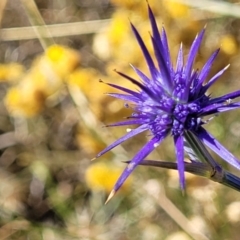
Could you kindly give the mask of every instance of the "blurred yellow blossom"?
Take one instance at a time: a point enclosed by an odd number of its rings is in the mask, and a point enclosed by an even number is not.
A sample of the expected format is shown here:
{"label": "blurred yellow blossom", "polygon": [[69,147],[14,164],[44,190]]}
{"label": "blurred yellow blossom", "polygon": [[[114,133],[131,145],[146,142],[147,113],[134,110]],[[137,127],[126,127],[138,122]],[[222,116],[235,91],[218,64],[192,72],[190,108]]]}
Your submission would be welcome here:
{"label": "blurred yellow blossom", "polygon": [[[67,84],[74,85],[80,88],[86,95],[90,94],[89,97],[91,97],[91,91],[95,92],[93,94],[95,95],[96,93],[96,89],[99,93],[99,88],[94,88],[93,85],[94,84],[98,83],[100,77],[100,73],[96,70],[92,68],[78,68],[67,77],[66,80]],[[98,96],[94,96],[97,97],[99,97]]]}
{"label": "blurred yellow blossom", "polygon": [[[91,165],[90,165],[86,171],[85,178],[87,184],[91,190],[96,191],[102,190],[108,193],[112,190],[113,186],[121,174],[122,171],[123,170],[117,167],[105,163],[99,162]],[[120,188],[124,191],[126,191],[129,189],[132,182],[132,178],[129,178],[124,184],[122,188]]]}
{"label": "blurred yellow blossom", "polygon": [[127,12],[125,11],[120,11],[120,10],[115,13],[114,13],[112,17],[112,21],[110,27],[108,31],[108,36],[110,40],[111,44],[116,45],[121,44],[123,39],[124,39],[129,35],[130,31],[129,21],[128,18],[129,16]]}
{"label": "blurred yellow blossom", "polygon": [[6,81],[7,82],[13,82],[18,80],[24,74],[25,70],[24,66],[18,63],[10,63],[6,64],[0,64],[0,81],[2,82]]}
{"label": "blurred yellow blossom", "polygon": [[164,1],[164,6],[165,6],[168,12],[172,17],[176,19],[179,18],[185,18],[189,16],[188,13],[189,15],[189,9],[187,5],[182,4],[178,2],[172,1],[174,0]]}
{"label": "blurred yellow blossom", "polygon": [[33,63],[31,68],[21,79],[18,84],[14,87],[9,89],[5,98],[5,104],[10,114],[16,116],[31,117],[35,115],[40,113],[44,107],[45,102],[46,98],[47,98],[54,94],[58,91],[63,87],[64,79],[67,75],[71,73],[79,63],[79,56],[76,51],[66,47],[58,45],[54,45],[49,47],[44,54],[37,58]]}
{"label": "blurred yellow blossom", "polygon": [[76,138],[76,142],[79,147],[89,154],[95,154],[105,147],[107,147],[106,146],[102,140],[102,139],[97,136],[94,132],[88,129],[81,124],[79,124],[77,133]]}
{"label": "blurred yellow blossom", "polygon": [[80,59],[80,55],[76,50],[63,46],[57,45],[53,45],[48,48],[43,56],[39,62],[39,67],[41,67],[45,68],[46,65],[50,66],[51,68],[54,72],[59,78],[63,78],[67,76],[70,72],[74,70],[79,63]]}
{"label": "blurred yellow blossom", "polygon": [[226,53],[226,54],[231,55],[237,52],[238,47],[237,46],[236,40],[235,40],[234,36],[230,35],[224,35],[221,39],[220,37],[220,42],[221,50]]}
{"label": "blurred yellow blossom", "polygon": [[[133,37],[133,34],[130,27],[129,19],[129,15],[134,13],[132,13],[122,10],[123,11],[119,10],[117,12],[113,14],[112,21],[108,29],[107,30],[107,37],[105,40],[107,41],[106,45],[108,45],[110,49],[112,59],[113,58],[114,58],[119,61],[126,63],[130,63],[134,64],[139,61],[140,57],[142,56],[138,46],[137,47],[136,41]],[[139,22],[143,22],[143,19],[135,14],[135,15],[131,16],[131,20],[134,21],[134,18],[138,18]],[[97,48],[97,44],[96,42],[95,44],[95,48]]]}
{"label": "blurred yellow blossom", "polygon": [[20,116],[31,117],[37,114],[42,110],[45,98],[46,97],[43,92],[35,90],[31,90],[29,91],[25,90],[27,89],[26,87],[24,92],[21,88],[15,87],[13,87],[8,90],[7,96],[5,98],[5,104],[10,114],[14,116]]}
{"label": "blurred yellow blossom", "polygon": [[112,91],[112,88],[106,84],[101,83],[100,84],[99,79],[103,79],[105,82],[106,76],[102,76],[101,73],[96,70],[92,68],[79,68],[72,72],[66,79],[66,83],[71,86],[77,88],[79,88],[84,94],[87,98],[95,115],[100,119],[103,113],[103,107],[101,106],[107,107],[106,103],[114,101],[116,99],[109,99],[106,95],[105,93]]}

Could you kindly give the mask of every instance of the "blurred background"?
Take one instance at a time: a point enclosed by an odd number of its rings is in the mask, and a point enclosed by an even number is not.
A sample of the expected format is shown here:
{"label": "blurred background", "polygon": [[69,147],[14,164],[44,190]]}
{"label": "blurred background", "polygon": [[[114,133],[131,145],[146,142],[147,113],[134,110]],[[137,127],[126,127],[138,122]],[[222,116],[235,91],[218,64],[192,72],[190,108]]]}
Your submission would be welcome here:
{"label": "blurred background", "polygon": [[[131,110],[125,108],[122,101],[109,97],[104,93],[117,91],[98,81],[109,82],[135,89],[131,84],[117,75],[114,68],[136,78],[129,63],[148,73],[144,59],[130,28],[130,21],[136,25],[151,53],[150,28],[147,12],[147,2],[143,0],[0,0],[0,7],[0,137],[0,239],[17,239],[50,240],[54,239],[115,240],[205,240],[209,239],[230,240],[238,240],[240,224],[240,193],[206,179],[187,174],[187,188],[184,196],[179,188],[178,175],[175,171],[139,166],[134,172],[119,192],[108,204],[104,205],[105,200],[125,166],[124,161],[131,159],[134,155],[148,139],[148,134],[143,134],[125,143],[91,163],[91,160],[101,150],[126,132],[126,128],[103,128],[104,124],[119,121],[130,114]],[[196,60],[195,68],[201,68],[211,53],[219,47],[221,51],[211,71],[212,75],[230,63],[230,67],[211,89],[212,96],[218,96],[240,88],[240,1],[196,1],[148,0],[155,14],[160,28],[163,24],[168,35],[172,58],[174,64],[180,43],[184,45],[185,57],[196,34],[207,24],[207,28],[204,40]],[[214,118],[206,127],[219,141],[235,155],[240,157],[239,141],[240,137],[239,111],[234,111]],[[154,159],[175,161],[175,155],[172,141],[169,137],[149,158]],[[239,172],[228,167],[221,159],[214,155],[215,159],[227,169],[239,176]]]}

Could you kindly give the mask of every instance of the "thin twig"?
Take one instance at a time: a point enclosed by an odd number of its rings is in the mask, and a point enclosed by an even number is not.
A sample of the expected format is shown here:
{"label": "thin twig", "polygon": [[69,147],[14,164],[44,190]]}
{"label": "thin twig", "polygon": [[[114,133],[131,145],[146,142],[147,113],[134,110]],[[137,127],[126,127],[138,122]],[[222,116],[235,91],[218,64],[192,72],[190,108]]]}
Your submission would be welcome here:
{"label": "thin twig", "polygon": [[54,41],[52,37],[50,32],[46,26],[44,21],[37,7],[35,2],[32,0],[21,0],[22,3],[28,16],[29,20],[32,25],[32,27],[36,34],[38,38],[41,43],[42,47],[45,49],[50,46],[54,44]]}
{"label": "thin twig", "polygon": [[[223,15],[231,16],[233,17],[240,18],[240,6],[239,6],[236,4],[234,4],[222,1],[204,0],[199,1],[187,0],[171,0],[171,1],[175,2],[179,2],[185,5],[191,6],[192,7],[199,8],[199,9],[215,13]],[[168,1],[170,1],[169,0],[165,0]]]}
{"label": "thin twig", "polygon": [[[56,24],[48,25],[44,26],[50,31],[52,37],[63,37],[67,36],[78,35],[91,34],[96,33],[107,27],[110,23],[110,19],[105,19],[107,20],[98,20],[79,22],[70,23]],[[35,28],[37,26],[29,26],[31,27],[9,28],[1,29],[0,32],[0,37],[1,41],[8,41],[25,40],[38,38],[38,36],[36,32],[33,28],[34,27]],[[44,38],[50,36],[46,33],[46,34],[43,32],[41,33]]]}
{"label": "thin twig", "polygon": [[1,0],[0,3],[0,24],[1,26],[2,17],[3,19],[3,14],[7,1],[5,0]]}

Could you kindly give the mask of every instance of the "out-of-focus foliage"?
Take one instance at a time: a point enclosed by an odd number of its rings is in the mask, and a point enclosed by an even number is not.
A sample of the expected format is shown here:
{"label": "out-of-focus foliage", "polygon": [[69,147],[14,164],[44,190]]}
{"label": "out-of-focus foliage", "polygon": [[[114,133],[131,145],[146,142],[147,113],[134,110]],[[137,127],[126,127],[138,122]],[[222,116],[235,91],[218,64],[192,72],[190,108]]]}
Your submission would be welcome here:
{"label": "out-of-focus foliage", "polygon": [[[1,150],[0,163],[0,239],[7,239],[125,239],[169,240],[208,239],[239,239],[240,215],[239,209],[240,197],[238,192],[200,178],[187,174],[187,189],[184,197],[179,189],[177,172],[144,167],[138,168],[120,193],[105,206],[104,203],[108,194],[125,165],[122,161],[129,160],[143,144],[149,136],[143,135],[119,147],[92,163],[91,159],[102,149],[124,133],[124,128],[101,128],[106,124],[121,120],[131,114],[131,109],[124,108],[124,103],[109,97],[105,93],[113,91],[109,86],[99,81],[109,82],[135,89],[132,84],[118,76],[114,69],[135,77],[129,63],[141,69],[148,74],[145,62],[130,28],[130,21],[137,27],[151,51],[150,27],[147,12],[147,4],[145,0],[105,0],[47,1],[36,1],[37,7],[46,24],[55,24],[109,19],[109,26],[87,35],[67,36],[54,39],[56,44],[43,49],[38,38],[23,40],[25,32],[19,33],[19,41],[0,41],[0,95],[2,100],[0,106],[0,146]],[[197,33],[207,24],[207,32],[196,62],[196,68],[200,68],[212,52],[220,46],[221,52],[212,70],[212,75],[229,63],[231,67],[212,90],[211,94],[217,96],[240,88],[239,19],[193,8],[168,0],[148,0],[158,20],[159,28],[163,23],[167,31],[172,58],[176,58],[178,46],[182,41],[186,51]],[[209,124],[208,129],[234,154],[240,157],[239,145],[240,133],[239,113],[237,112],[215,117]],[[34,16],[28,15],[24,10],[23,1],[9,0],[6,5],[0,3],[0,20],[2,29],[28,26]],[[172,142],[167,140],[148,158],[175,161]],[[59,25],[61,34],[65,32],[66,26]]]}
{"label": "out-of-focus foliage", "polygon": [[[79,54],[75,51],[59,45],[55,45],[49,47],[42,56],[38,57],[33,63],[30,70],[21,78],[17,84],[10,88],[9,88],[5,98],[5,104],[8,111],[12,116],[19,117],[24,117],[22,118],[37,116],[35,115],[40,114],[44,107],[45,101],[50,97],[57,94],[62,89],[64,84],[64,80],[75,68],[79,62]],[[12,77],[9,73],[10,76],[6,76],[6,78],[16,78],[14,74]],[[10,65],[9,67],[16,68],[14,66]]]}

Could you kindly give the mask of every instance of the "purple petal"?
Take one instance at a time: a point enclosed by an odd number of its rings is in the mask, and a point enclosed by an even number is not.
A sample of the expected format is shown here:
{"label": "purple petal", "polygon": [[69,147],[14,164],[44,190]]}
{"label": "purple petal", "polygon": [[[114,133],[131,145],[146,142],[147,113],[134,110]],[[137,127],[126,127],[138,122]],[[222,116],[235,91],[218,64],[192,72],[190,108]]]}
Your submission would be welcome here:
{"label": "purple petal", "polygon": [[149,70],[152,76],[154,77],[157,71],[153,61],[143,41],[137,30],[134,26],[135,25],[131,24],[131,27],[134,34],[138,42],[143,53],[149,68]]}
{"label": "purple petal", "polygon": [[166,85],[166,91],[171,92],[173,87],[172,84],[171,69],[172,69],[169,52],[168,51],[167,37],[164,31],[165,36],[161,38],[154,15],[150,7],[151,6],[148,6],[149,16],[153,33],[152,41],[154,48],[154,50],[163,79],[164,80],[163,84]]}
{"label": "purple petal", "polygon": [[162,30],[162,38],[159,32],[155,17],[149,5],[148,4],[148,9],[149,17],[151,24],[153,34],[153,38],[154,38],[156,42],[159,47],[160,51],[163,55],[163,57],[165,60],[166,64],[168,67],[169,70],[171,63],[168,44],[166,33],[163,27]]}
{"label": "purple petal", "polygon": [[154,99],[157,100],[157,99],[154,94],[149,87],[146,86],[136,80],[125,74],[121,72],[116,71],[119,75],[127,79],[131,82],[136,85],[149,96]]}
{"label": "purple petal", "polygon": [[170,71],[170,73],[173,72],[173,69],[171,61],[170,53],[168,43],[166,32],[163,26],[162,29],[162,37],[161,37],[164,50],[165,50],[165,56],[166,60],[165,60],[168,67]]}
{"label": "purple petal", "polygon": [[203,86],[201,91],[202,93],[202,94],[206,92],[216,81],[216,79],[217,81],[219,77],[227,70],[230,65],[227,65],[226,67],[221,70],[211,78],[207,84]]}
{"label": "purple petal", "polygon": [[111,124],[104,125],[106,126],[104,127],[109,127],[122,126],[129,125],[133,125],[140,124],[138,125],[146,123],[146,120],[144,119],[133,119],[131,120],[123,121]]}
{"label": "purple petal", "polygon": [[215,110],[217,110],[217,113],[222,112],[224,112],[240,108],[240,102],[236,102],[238,103],[227,104],[227,103],[223,106],[219,107]]}
{"label": "purple petal", "polygon": [[191,90],[191,94],[195,94],[194,96],[196,96],[195,92],[196,92],[196,86],[198,85],[199,81],[198,74],[199,74],[198,70],[194,70],[196,71],[192,71],[194,72],[192,73],[190,82],[192,83],[192,87],[193,87]]}
{"label": "purple petal", "polygon": [[201,109],[199,116],[205,116],[210,114],[221,113],[219,112],[224,112],[239,108],[240,107],[240,103],[231,103],[233,104],[221,103],[217,104],[215,103]]}
{"label": "purple petal", "polygon": [[132,95],[136,97],[137,98],[141,98],[142,96],[140,93],[136,92],[120,86],[110,83],[104,83],[112,87],[127,93]]}
{"label": "purple petal", "polygon": [[137,68],[130,64],[133,69],[145,84],[151,84],[151,80],[141,71]]}
{"label": "purple petal", "polygon": [[203,67],[200,73],[198,78],[199,80],[198,84],[196,88],[196,92],[199,92],[200,88],[201,88],[204,81],[208,75],[211,69],[212,65],[218,54],[220,50],[221,49],[217,49],[210,57],[206,63]]}
{"label": "purple petal", "polygon": [[161,142],[165,137],[167,135],[164,135],[159,138],[160,137],[155,137],[148,142],[134,157],[125,169],[119,178],[114,187],[114,188],[115,193],[122,185],[135,168],[137,167],[139,163],[153,151]]}
{"label": "purple petal", "polygon": [[[153,37],[159,45],[160,49],[164,54],[165,50],[163,46],[162,41],[158,28],[155,18],[155,17],[149,5],[148,6],[148,12],[151,25],[153,34]],[[170,60],[170,57],[169,58]]]}
{"label": "purple petal", "polygon": [[218,103],[226,102],[226,101],[234,99],[238,97],[240,97],[240,90],[237,90],[237,91],[227,94],[217,98],[211,99],[209,102],[209,104]]}
{"label": "purple petal", "polygon": [[[153,92],[154,90],[158,95],[164,93],[165,91],[159,83],[160,82],[155,80],[159,80],[159,77],[156,77],[160,74],[156,74],[158,75],[153,79],[152,80],[152,81],[141,71],[133,66],[132,67],[134,70],[138,75],[144,82],[146,84],[149,86],[151,86]],[[161,83],[161,80],[160,81]]]}
{"label": "purple petal", "polygon": [[155,55],[158,62],[162,77],[163,82],[162,83],[162,87],[169,93],[171,93],[173,88],[173,84],[169,67],[167,64],[165,59],[164,58],[163,51],[160,49],[159,42],[157,42],[152,36],[152,42],[154,49]]}
{"label": "purple petal", "polygon": [[240,161],[234,156],[223,146],[210,134],[203,128],[201,126],[195,133],[199,139],[213,151],[222,158],[222,159],[238,169],[240,169]]}
{"label": "purple petal", "polygon": [[137,128],[132,130],[128,133],[122,137],[115,141],[115,142],[108,146],[103,150],[97,154],[96,158],[100,157],[101,156],[115,147],[128,139],[142,132],[147,130],[148,129],[148,125],[147,124],[143,124],[145,125],[142,125]]}
{"label": "purple petal", "polygon": [[130,101],[135,103],[139,102],[140,99],[135,97],[135,96],[123,94],[113,93],[107,93],[108,96],[111,96],[116,98],[121,99],[125,101]]}
{"label": "purple petal", "polygon": [[134,114],[126,118],[129,119],[141,119],[145,120],[146,123],[148,119],[149,121],[149,116],[145,114],[136,113],[132,113]]}
{"label": "purple petal", "polygon": [[186,67],[185,70],[186,77],[187,81],[190,81],[190,77],[192,70],[193,65],[196,55],[201,43],[205,32],[205,28],[199,33],[201,34],[197,35],[191,47],[187,61]]}
{"label": "purple petal", "polygon": [[181,42],[180,47],[178,53],[176,65],[176,72],[182,72],[183,66],[184,65],[183,58],[183,47]]}
{"label": "purple petal", "polygon": [[181,189],[185,189],[185,178],[184,169],[185,171],[184,162],[184,143],[183,136],[174,136],[175,149],[177,161],[178,170],[179,174],[180,184]]}

